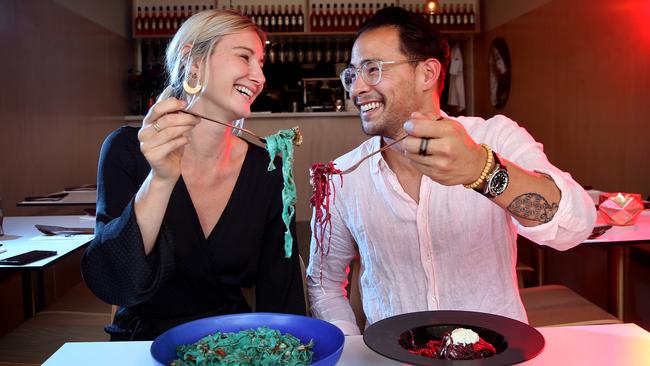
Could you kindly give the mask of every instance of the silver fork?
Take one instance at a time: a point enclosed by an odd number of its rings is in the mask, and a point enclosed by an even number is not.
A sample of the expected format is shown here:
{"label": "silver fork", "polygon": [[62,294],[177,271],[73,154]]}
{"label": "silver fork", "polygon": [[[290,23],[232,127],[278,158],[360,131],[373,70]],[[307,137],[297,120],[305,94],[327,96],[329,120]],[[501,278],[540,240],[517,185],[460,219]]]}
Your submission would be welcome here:
{"label": "silver fork", "polygon": [[371,153],[362,158],[357,162],[340,173],[338,173],[342,175],[347,174],[353,171],[360,166],[360,164],[366,160],[367,159],[376,154],[386,150],[392,146],[400,142],[410,135],[406,134],[405,134],[403,135],[392,142],[384,146],[378,150]]}
{"label": "silver fork", "polygon": [[266,140],[253,132],[247,129],[235,126],[228,123],[223,122],[216,120],[210,118],[190,111],[184,110],[180,111],[182,112],[203,119],[229,127],[235,129],[239,130],[246,133],[262,142],[262,143],[266,144]]}
{"label": "silver fork", "polygon": [[[228,123],[219,121],[199,114],[197,113],[185,110],[180,111],[182,112],[203,119],[231,128],[241,131],[257,139],[261,142],[265,144],[267,143],[266,139],[247,129],[240,127],[235,126]],[[292,143],[296,146],[300,146],[303,140],[302,136],[298,127],[298,125],[292,129],[296,132]]]}

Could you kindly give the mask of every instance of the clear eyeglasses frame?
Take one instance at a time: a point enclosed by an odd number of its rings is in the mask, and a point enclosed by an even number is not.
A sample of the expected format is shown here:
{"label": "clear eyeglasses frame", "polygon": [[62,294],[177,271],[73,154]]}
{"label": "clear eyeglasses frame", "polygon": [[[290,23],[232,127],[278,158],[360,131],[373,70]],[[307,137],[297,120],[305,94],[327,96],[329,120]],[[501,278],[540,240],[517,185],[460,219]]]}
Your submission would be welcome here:
{"label": "clear eyeglasses frame", "polygon": [[398,64],[418,62],[425,60],[423,59],[406,59],[408,60],[393,61],[371,60],[366,60],[358,67],[350,66],[342,70],[339,76],[344,87],[347,92],[350,92],[352,86],[361,73],[362,80],[367,84],[372,86],[376,85],[381,81],[382,75],[383,65],[388,64]]}

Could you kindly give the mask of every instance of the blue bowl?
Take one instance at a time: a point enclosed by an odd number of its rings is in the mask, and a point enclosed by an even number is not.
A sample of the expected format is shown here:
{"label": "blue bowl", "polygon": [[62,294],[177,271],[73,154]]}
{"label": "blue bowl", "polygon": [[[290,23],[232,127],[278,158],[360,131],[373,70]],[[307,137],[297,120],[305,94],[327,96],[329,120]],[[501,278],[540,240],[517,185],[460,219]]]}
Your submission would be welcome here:
{"label": "blue bowl", "polygon": [[302,343],[306,343],[313,339],[315,343],[313,350],[314,354],[310,365],[326,366],[335,365],[342,353],[345,339],[341,330],[332,324],[318,319],[298,315],[271,313],[243,313],[205,318],[185,323],[170,329],[159,336],[155,339],[150,349],[155,365],[162,365],[167,366],[177,358],[176,347],[180,345],[193,343],[206,336],[220,331],[225,332],[238,332],[243,330],[265,326],[272,329],[276,329],[283,333],[289,333],[300,339]]}

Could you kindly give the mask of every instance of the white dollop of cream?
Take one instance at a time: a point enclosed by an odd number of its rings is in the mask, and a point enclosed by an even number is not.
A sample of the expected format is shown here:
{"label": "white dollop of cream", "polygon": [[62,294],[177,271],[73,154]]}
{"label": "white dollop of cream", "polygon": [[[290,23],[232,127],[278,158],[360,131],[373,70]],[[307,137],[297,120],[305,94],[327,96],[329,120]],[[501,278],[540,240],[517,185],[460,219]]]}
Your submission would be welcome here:
{"label": "white dollop of cream", "polygon": [[479,337],[477,333],[470,329],[462,328],[456,328],[451,333],[451,338],[454,344],[473,344],[479,342]]}

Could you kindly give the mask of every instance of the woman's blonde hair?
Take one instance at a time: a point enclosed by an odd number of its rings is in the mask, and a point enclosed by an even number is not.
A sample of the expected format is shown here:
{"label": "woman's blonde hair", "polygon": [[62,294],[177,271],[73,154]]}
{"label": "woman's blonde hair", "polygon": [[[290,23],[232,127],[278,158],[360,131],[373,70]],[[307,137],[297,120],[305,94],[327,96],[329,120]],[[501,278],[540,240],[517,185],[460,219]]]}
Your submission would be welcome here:
{"label": "woman's blonde hair", "polygon": [[[199,76],[198,80],[202,87],[200,92],[194,96],[185,95],[182,84],[189,76],[191,63],[196,62],[201,65],[205,65],[212,52],[213,47],[219,42],[222,37],[231,34],[247,29],[251,29],[257,32],[263,44],[266,40],[266,35],[250,18],[232,10],[207,10],[195,14],[184,22],[167,47],[165,67],[168,78],[167,86],[159,96],[158,101],[172,96],[181,99],[185,98],[188,102],[188,110],[206,88],[209,67],[203,67],[203,73]],[[184,52],[184,47],[190,45],[190,52]]]}

